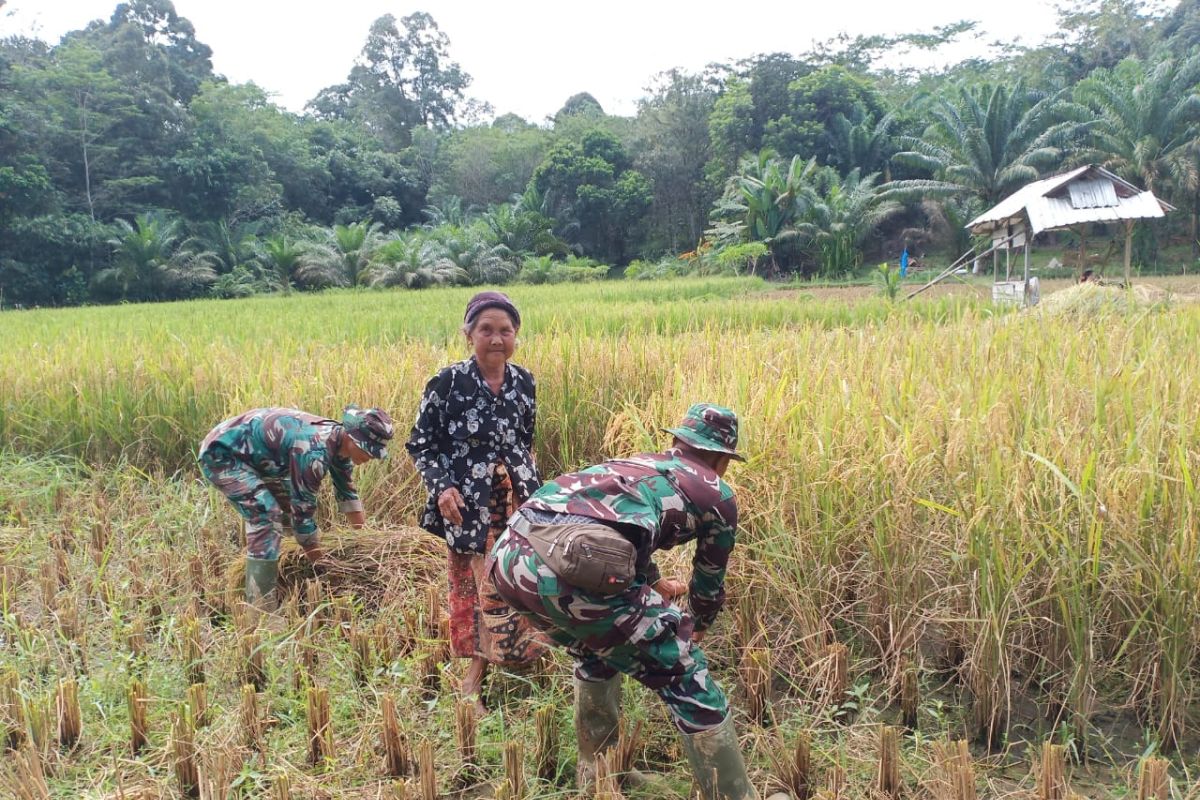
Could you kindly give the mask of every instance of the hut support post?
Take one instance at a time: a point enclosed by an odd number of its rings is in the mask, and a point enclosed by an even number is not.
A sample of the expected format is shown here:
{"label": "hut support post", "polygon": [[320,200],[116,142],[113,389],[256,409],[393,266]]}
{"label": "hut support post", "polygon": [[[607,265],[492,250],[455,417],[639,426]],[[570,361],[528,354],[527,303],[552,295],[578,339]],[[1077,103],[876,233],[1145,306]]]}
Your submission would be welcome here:
{"label": "hut support post", "polygon": [[1124,257],[1124,280],[1127,288],[1131,286],[1131,267],[1132,239],[1134,222],[1128,219],[1125,223],[1125,230],[1126,234],[1125,238]]}

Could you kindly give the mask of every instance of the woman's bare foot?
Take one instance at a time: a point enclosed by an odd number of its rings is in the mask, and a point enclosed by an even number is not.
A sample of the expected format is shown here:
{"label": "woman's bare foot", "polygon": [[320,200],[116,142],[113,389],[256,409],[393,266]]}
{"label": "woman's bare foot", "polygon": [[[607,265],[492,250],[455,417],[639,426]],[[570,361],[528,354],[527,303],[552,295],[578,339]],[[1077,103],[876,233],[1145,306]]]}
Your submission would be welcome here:
{"label": "woman's bare foot", "polygon": [[476,657],[472,659],[466,675],[461,683],[460,695],[463,700],[474,699],[476,715],[480,717],[484,716],[489,712],[483,700],[482,693],[483,680],[487,673],[488,663],[485,659]]}

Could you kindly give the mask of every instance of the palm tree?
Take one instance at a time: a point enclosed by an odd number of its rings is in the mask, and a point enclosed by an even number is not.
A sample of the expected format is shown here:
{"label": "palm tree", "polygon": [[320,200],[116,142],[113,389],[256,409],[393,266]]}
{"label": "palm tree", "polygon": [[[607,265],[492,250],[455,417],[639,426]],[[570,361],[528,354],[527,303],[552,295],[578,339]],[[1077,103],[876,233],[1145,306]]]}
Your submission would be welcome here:
{"label": "palm tree", "polygon": [[302,261],[304,254],[304,248],[281,234],[266,239],[262,244],[263,259],[274,280],[280,287],[285,295],[290,294],[292,277]]}
{"label": "palm tree", "polygon": [[565,254],[567,248],[552,232],[553,223],[539,212],[522,208],[515,204],[504,203],[490,206],[480,219],[489,230],[496,243],[505,246],[509,252],[517,256],[536,255]]}
{"label": "palm tree", "polygon": [[369,266],[373,252],[380,242],[379,223],[358,222],[348,225],[335,225],[332,230],[330,243],[312,244],[304,248],[296,266],[295,275],[306,284],[313,286],[361,286],[367,283]]}
{"label": "palm tree", "polygon": [[1166,56],[1148,66],[1133,58],[1127,59],[1111,70],[1098,70],[1075,86],[1075,98],[1095,112],[1096,122],[1091,129],[1091,150],[1086,156],[1151,191],[1161,192],[1171,187],[1187,189],[1194,181],[1193,176],[1197,168],[1194,150],[1200,131],[1200,96],[1195,89],[1200,79],[1200,53],[1182,61]]}
{"label": "palm tree", "polygon": [[858,170],[853,170],[843,179],[833,169],[825,168],[822,182],[824,186],[811,203],[798,229],[810,242],[822,271],[828,275],[836,275],[856,269],[862,264],[862,244],[870,233],[880,224],[904,208],[898,201],[887,199],[877,184],[878,173],[861,176]]}
{"label": "palm tree", "polygon": [[713,213],[719,222],[709,232],[716,240],[761,241],[769,248],[772,270],[778,271],[784,246],[796,238],[797,232],[796,223],[810,205],[813,196],[812,181],[818,170],[815,158],[806,162],[798,156],[793,157],[785,169],[774,150],[764,149],[756,156],[748,157],[741,162],[739,173],[729,179],[724,197],[717,202]]}
{"label": "palm tree", "polygon": [[510,278],[518,271],[518,265],[512,260],[512,255],[504,245],[492,241],[486,228],[467,228],[445,227],[435,232],[433,240],[438,263],[443,266],[457,268],[467,275],[468,281],[472,284],[501,282]]}
{"label": "palm tree", "polygon": [[97,272],[96,283],[119,286],[121,299],[130,299],[131,289],[136,289],[135,295],[148,298],[160,297],[165,294],[183,293],[214,280],[216,276],[214,268],[215,257],[212,253],[196,249],[196,240],[186,240],[181,243],[178,223],[158,215],[144,214],[136,217],[133,223],[123,219],[116,220],[117,234],[107,241],[114,249],[112,266]]}
{"label": "palm tree", "polygon": [[416,234],[405,238],[392,239],[376,249],[370,269],[369,283],[373,286],[403,286],[409,288],[422,288],[433,285],[468,281],[467,274],[449,261],[440,257],[431,243]]}
{"label": "palm tree", "polygon": [[900,143],[908,149],[893,156],[896,162],[929,171],[934,179],[893,181],[885,185],[890,197],[898,198],[963,195],[979,198],[987,207],[1061,163],[1072,147],[1075,135],[1081,130],[1081,108],[1066,101],[1061,93],[1049,96],[1027,89],[1021,80],[1012,87],[984,84],[961,87],[955,99],[933,98],[927,111],[934,118],[922,137],[900,137]]}
{"label": "palm tree", "polygon": [[854,121],[841,114],[836,115],[829,121],[829,132],[834,144],[833,150],[837,155],[836,163],[829,164],[840,169],[856,169],[866,172],[881,172],[885,183],[891,181],[890,162],[896,148],[896,138],[891,131],[898,118],[895,112],[891,112],[876,120],[863,110]]}

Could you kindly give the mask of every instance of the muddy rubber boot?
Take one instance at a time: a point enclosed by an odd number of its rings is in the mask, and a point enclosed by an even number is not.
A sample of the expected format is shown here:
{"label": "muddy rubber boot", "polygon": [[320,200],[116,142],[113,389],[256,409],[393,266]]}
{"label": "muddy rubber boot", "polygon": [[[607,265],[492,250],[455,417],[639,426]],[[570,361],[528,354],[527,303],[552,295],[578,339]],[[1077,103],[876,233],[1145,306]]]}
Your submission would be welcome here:
{"label": "muddy rubber boot", "polygon": [[[759,795],[749,780],[732,719],[729,715],[725,720],[715,728],[695,734],[681,736],[684,749],[703,800],[759,800]],[[782,793],[774,793],[767,800],[789,800],[789,795]]]}
{"label": "muddy rubber boot", "polygon": [[285,622],[278,612],[280,606],[277,589],[279,564],[278,560],[246,557],[246,583],[245,587],[246,601],[256,622],[261,623],[270,630],[278,632],[285,626]]}
{"label": "muddy rubber boot", "polygon": [[[622,674],[601,682],[589,682],[575,678],[575,721],[578,755],[576,772],[577,788],[581,790],[589,789],[594,785],[596,760],[599,755],[616,746],[620,730],[619,725],[622,690]],[[655,779],[636,769],[632,769],[620,776],[621,785],[626,788],[646,787],[656,784]]]}
{"label": "muddy rubber boot", "polygon": [[595,780],[596,759],[599,754],[615,746],[618,738],[622,675],[600,682],[583,681],[576,677],[574,683],[575,705],[575,726],[577,735],[578,753],[576,773],[577,788],[582,791],[591,787]]}

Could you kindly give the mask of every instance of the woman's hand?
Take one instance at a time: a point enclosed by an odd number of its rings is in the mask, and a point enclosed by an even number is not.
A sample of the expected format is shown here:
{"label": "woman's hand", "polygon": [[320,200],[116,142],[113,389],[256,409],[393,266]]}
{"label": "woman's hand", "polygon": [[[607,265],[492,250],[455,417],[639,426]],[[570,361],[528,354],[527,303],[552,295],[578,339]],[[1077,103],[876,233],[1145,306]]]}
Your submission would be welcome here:
{"label": "woman's hand", "polygon": [[445,520],[459,526],[463,524],[462,510],[467,507],[462,495],[456,487],[449,487],[440,494],[437,501],[438,508]]}
{"label": "woman's hand", "polygon": [[682,596],[688,592],[688,586],[684,582],[674,579],[663,577],[652,587],[667,600],[674,600]]}

